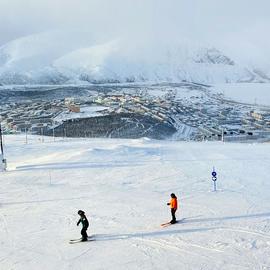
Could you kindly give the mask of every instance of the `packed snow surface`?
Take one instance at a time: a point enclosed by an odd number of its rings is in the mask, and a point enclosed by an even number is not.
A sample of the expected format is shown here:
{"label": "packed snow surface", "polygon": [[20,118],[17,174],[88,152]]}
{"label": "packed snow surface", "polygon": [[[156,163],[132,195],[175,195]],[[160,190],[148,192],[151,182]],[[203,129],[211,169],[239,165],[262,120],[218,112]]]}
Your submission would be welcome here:
{"label": "packed snow surface", "polygon": [[[21,270],[42,269],[163,269],[270,269],[270,165],[270,144],[230,144],[218,142],[188,142],[154,141],[146,139],[132,140],[90,139],[68,139],[64,140],[48,138],[42,143],[41,138],[33,136],[29,138],[28,145],[24,143],[25,137],[17,136],[5,136],[5,150],[8,163],[8,171],[0,173],[1,185],[0,208],[0,268]],[[68,240],[80,238],[80,227],[76,226],[79,208],[85,211],[90,223],[88,234],[94,236],[95,241],[71,245]],[[162,229],[160,224],[170,220],[170,211],[167,204],[173,191],[177,195],[179,202],[177,217],[179,223]],[[217,192],[213,192],[211,176],[213,165],[217,173]]]}

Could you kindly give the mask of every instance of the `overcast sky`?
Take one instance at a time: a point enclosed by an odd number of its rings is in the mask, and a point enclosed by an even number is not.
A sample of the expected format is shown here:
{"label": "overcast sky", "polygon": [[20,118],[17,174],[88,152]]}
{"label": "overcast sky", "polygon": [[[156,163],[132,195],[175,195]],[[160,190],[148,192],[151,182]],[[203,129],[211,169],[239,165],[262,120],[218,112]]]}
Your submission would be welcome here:
{"label": "overcast sky", "polygon": [[0,46],[14,39],[27,35],[55,29],[78,29],[100,34],[109,39],[124,36],[144,39],[151,38],[154,43],[165,38],[172,41],[183,37],[195,42],[213,44],[233,56],[242,60],[259,62],[263,65],[270,62],[270,39],[269,35],[270,23],[270,0],[142,0],[0,0]]}

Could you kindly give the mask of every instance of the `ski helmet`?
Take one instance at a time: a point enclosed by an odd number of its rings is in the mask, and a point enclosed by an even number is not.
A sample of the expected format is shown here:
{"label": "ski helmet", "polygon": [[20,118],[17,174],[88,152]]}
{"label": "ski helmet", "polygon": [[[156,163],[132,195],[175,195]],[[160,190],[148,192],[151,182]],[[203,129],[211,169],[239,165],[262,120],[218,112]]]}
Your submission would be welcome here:
{"label": "ski helmet", "polygon": [[82,210],[79,210],[78,213],[80,215],[84,214],[86,213]]}

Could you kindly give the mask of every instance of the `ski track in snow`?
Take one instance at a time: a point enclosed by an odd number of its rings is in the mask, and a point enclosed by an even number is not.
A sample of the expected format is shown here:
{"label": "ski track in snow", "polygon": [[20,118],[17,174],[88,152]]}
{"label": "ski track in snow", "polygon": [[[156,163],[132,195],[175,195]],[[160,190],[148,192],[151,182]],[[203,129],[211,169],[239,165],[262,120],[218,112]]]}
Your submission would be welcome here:
{"label": "ski track in snow", "polygon": [[[155,141],[147,140],[71,139],[40,143],[35,136],[29,136],[29,145],[24,144],[24,136],[5,136],[5,147],[9,170],[1,174],[0,223],[0,263],[1,269],[53,269],[207,269],[258,269],[265,270],[270,269],[270,224],[270,202],[269,197],[270,185],[265,176],[270,174],[268,163],[270,159],[270,144],[225,144],[217,142],[208,143]],[[78,209],[84,209],[90,221],[89,235],[94,235],[96,241],[70,245],[67,240],[80,237],[80,227],[76,226]],[[183,222],[160,229],[159,224],[170,219],[170,212],[166,204],[172,191],[179,197],[179,210],[176,217]],[[211,172],[214,165],[218,174],[218,192],[212,192]]]}

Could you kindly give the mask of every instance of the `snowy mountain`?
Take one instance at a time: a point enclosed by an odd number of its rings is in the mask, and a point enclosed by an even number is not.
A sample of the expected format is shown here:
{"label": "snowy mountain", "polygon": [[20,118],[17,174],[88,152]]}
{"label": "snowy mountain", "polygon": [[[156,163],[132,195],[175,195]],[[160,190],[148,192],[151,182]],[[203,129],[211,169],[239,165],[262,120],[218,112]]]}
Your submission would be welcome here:
{"label": "snowy mountain", "polygon": [[211,49],[203,48],[205,49],[201,49],[196,56],[195,62],[200,63],[216,64],[231,65],[235,65],[234,61],[233,61],[229,58],[221,53],[221,52],[214,48],[209,48]]}
{"label": "snowy mountain", "polygon": [[261,70],[255,69],[249,69],[239,64],[216,48],[199,47],[183,41],[172,44],[168,41],[164,41],[157,44],[141,41],[132,41],[124,38],[105,41],[92,36],[86,32],[76,32],[52,31],[21,38],[8,43],[0,48],[0,83],[5,84],[60,84],[86,81],[91,83],[112,82],[143,82],[147,81],[162,82],[178,82],[184,80],[210,84],[214,83],[239,82],[265,82],[270,81],[270,77]]}

